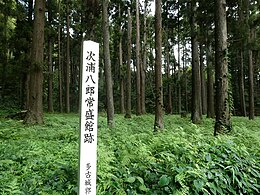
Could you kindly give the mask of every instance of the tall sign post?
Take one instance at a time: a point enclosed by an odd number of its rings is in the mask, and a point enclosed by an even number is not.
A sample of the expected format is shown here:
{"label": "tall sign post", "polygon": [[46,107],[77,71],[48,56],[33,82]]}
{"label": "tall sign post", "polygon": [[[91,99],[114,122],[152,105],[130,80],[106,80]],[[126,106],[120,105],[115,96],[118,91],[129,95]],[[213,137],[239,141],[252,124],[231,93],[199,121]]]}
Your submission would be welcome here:
{"label": "tall sign post", "polygon": [[79,183],[79,195],[96,195],[96,181],[97,147],[97,129],[98,107],[98,82],[99,48],[99,44],[92,41],[84,41],[82,48],[82,56],[81,79],[81,98],[80,139],[80,148]]}

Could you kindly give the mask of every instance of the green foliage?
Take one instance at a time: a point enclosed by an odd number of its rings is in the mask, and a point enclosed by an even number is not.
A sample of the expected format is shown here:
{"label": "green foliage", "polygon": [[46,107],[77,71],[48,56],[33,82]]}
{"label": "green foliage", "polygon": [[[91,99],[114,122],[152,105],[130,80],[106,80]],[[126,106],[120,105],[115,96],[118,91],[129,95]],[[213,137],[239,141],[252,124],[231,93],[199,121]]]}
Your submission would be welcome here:
{"label": "green foliage", "polygon": [[[245,118],[233,118],[233,133],[228,135],[213,137],[213,129],[214,121],[210,119],[204,119],[203,124],[197,125],[192,124],[188,119],[170,115],[165,116],[165,132],[153,132],[153,126],[154,116],[148,115],[126,119],[121,115],[116,116],[116,128],[112,130],[106,127],[106,117],[100,113],[98,124],[98,153],[97,194],[116,194],[120,195],[129,194],[180,194],[260,194],[260,144],[259,140],[260,134],[259,130],[260,122],[259,117],[254,121],[249,121]],[[79,119],[78,115],[62,115],[53,114],[45,116],[45,126],[25,126],[19,121],[4,119],[0,119],[0,169],[1,173],[0,180],[0,194],[76,194],[77,190],[78,155],[78,139]]]}
{"label": "green foliage", "polygon": [[[53,115],[50,117],[46,117],[46,125],[44,126],[26,127],[19,121],[1,119],[0,124],[0,148],[1,152],[0,157],[0,169],[1,173],[0,182],[0,194],[76,194],[77,176],[78,169],[77,171],[78,161],[77,157],[78,151],[78,121],[75,115],[71,115],[59,116]],[[69,118],[72,116],[72,120]]]}
{"label": "green foliage", "polygon": [[[254,121],[251,126],[240,123],[241,118],[234,118],[234,135],[222,136],[215,138],[212,136],[213,128],[213,121],[208,119],[199,126],[195,125],[184,119],[174,116],[166,116],[165,121],[166,131],[159,133],[152,133],[153,116],[135,117],[126,121],[122,116],[117,116],[117,127],[113,130],[107,130],[99,129],[99,143],[105,141],[108,146],[105,154],[110,156],[109,169],[113,171],[113,176],[103,183],[101,176],[110,172],[103,173],[99,170],[98,190],[99,194],[259,194],[260,189],[259,148],[259,134],[254,127],[258,125],[260,121]],[[107,189],[104,191],[104,183]]]}

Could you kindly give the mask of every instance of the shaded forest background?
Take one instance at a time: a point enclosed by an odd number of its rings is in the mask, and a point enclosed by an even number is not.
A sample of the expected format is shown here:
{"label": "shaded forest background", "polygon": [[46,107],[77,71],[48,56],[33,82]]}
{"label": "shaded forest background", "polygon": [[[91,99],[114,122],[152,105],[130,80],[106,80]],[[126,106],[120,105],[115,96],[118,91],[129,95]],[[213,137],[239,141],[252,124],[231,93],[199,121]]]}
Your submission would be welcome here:
{"label": "shaded forest background", "polygon": [[[163,0],[161,9],[162,13],[162,71],[164,111],[169,114],[183,114],[192,112],[192,65],[191,45],[192,37],[196,34],[200,86],[195,89],[200,91],[200,106],[201,112],[209,117],[215,117],[214,102],[215,80],[215,60],[214,15],[215,5],[205,0],[197,1],[167,1]],[[78,112],[79,104],[81,41],[91,39],[101,44],[99,75],[99,111],[105,111],[107,107],[106,98],[104,67],[103,43],[102,4],[97,1],[75,1],[49,0],[46,3],[44,37],[43,90],[43,101],[44,111],[53,112]],[[110,35],[109,44],[113,85],[114,108],[116,113],[126,113],[126,101],[131,101],[131,111],[138,115],[155,112],[155,25],[155,17],[151,12],[150,1],[139,2],[133,1],[120,1],[112,0],[109,5],[109,29]],[[229,81],[229,100],[232,114],[237,116],[260,115],[260,82],[259,49],[260,45],[259,32],[259,1],[227,0],[227,8],[228,50],[226,55],[228,59]],[[34,12],[34,5],[32,0],[12,0],[8,1],[0,1],[0,79],[0,105],[4,108],[28,109],[28,74],[30,69],[32,48]],[[130,86],[131,91],[129,96],[126,89]]]}
{"label": "shaded forest background", "polygon": [[[260,1],[246,0],[217,0],[213,1],[199,0],[155,0],[155,13],[150,11],[152,1],[122,0],[36,0],[0,0],[0,167],[3,176],[0,180],[0,193],[23,194],[76,194],[78,190],[77,183],[79,131],[79,100],[81,76],[81,45],[83,40],[92,40],[100,43],[99,90],[99,102],[97,164],[97,193],[102,194],[259,194],[260,185],[259,136],[260,117],[254,117],[260,114],[259,25],[259,11]],[[213,138],[211,128],[215,125],[214,135],[228,132],[233,129],[232,133]],[[21,114],[25,114],[21,120],[11,120]],[[23,125],[28,124],[45,124],[43,125]]]}

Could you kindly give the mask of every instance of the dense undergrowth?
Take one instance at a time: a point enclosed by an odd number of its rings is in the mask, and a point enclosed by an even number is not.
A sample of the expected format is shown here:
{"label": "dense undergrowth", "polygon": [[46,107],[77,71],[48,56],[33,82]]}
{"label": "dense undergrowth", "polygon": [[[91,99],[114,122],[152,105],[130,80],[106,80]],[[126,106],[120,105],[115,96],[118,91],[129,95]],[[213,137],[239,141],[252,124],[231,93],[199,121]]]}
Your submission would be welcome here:
{"label": "dense undergrowth", "polygon": [[[100,115],[99,119],[98,142],[98,161],[97,190],[98,194],[116,194],[120,195],[131,194],[214,194],[260,194],[260,118],[249,122],[247,118],[233,117],[233,133],[223,136],[213,137],[213,120],[205,118],[203,124],[197,125],[192,124],[188,118],[181,118],[177,116],[165,116],[165,130],[161,132],[153,132],[153,123],[154,117],[150,115],[126,119],[121,115],[116,115],[116,128],[112,130],[106,129],[106,119],[104,115]],[[24,126],[21,121],[0,118],[0,194],[76,194],[77,190],[78,158],[78,137],[79,117],[75,114],[45,114],[45,125],[39,126]]]}

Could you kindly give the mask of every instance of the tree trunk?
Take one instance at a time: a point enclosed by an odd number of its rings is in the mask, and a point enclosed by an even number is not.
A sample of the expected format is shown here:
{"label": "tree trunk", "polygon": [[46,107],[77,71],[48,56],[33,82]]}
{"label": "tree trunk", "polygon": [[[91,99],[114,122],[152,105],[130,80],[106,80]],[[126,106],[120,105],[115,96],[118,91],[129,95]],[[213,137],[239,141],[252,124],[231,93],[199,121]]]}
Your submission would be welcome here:
{"label": "tree trunk", "polygon": [[1,44],[2,46],[1,56],[0,54],[1,59],[0,64],[2,65],[1,80],[0,99],[0,103],[2,103],[6,102],[6,97],[5,99],[6,91],[6,86],[7,88],[6,81],[6,73],[8,62],[8,45],[7,36],[8,26],[7,28],[8,17],[9,16],[5,15],[3,17],[3,40]]}
{"label": "tree trunk", "polygon": [[[166,66],[167,82],[167,96],[168,94],[167,103],[168,101],[166,109],[167,110],[167,114],[171,114],[173,113],[172,102],[172,85],[171,81],[170,66],[170,55],[169,46],[168,37],[166,41],[167,42],[166,49]],[[167,33],[168,35],[168,32]]]}
{"label": "tree trunk", "polygon": [[35,8],[33,32],[32,51],[30,69],[29,92],[28,112],[25,118],[24,122],[28,124],[43,124],[43,106],[42,102],[43,92],[43,77],[44,43],[44,35],[45,13],[45,0],[39,0],[35,2]]}
{"label": "tree trunk", "polygon": [[139,12],[139,0],[136,0],[136,90],[137,88],[136,93],[137,104],[136,107],[136,115],[141,115],[141,76],[140,59],[140,29]]}
{"label": "tree trunk", "polygon": [[216,83],[216,120],[215,124],[214,135],[221,134],[231,130],[231,125],[230,110],[228,90],[229,90],[228,85],[228,66],[227,35],[226,11],[226,0],[215,0],[215,6],[216,10],[215,17],[215,24],[216,28],[215,39],[215,61],[216,59],[215,67],[216,77],[215,75]]}
{"label": "tree trunk", "polygon": [[192,12],[193,14],[191,20],[191,30],[192,36],[191,34],[192,54],[192,112],[191,116],[192,122],[196,124],[200,123],[202,119],[201,104],[201,85],[199,59],[198,48],[197,33],[198,35],[197,29],[198,31],[197,26],[195,18],[195,14],[197,10],[196,3],[194,0],[192,0]]}
{"label": "tree trunk", "polygon": [[[124,114],[125,112],[125,92],[124,94],[125,86],[125,81],[124,83],[125,77],[124,79],[125,75],[124,76],[125,72],[123,70],[124,68],[123,63],[123,59],[122,42],[122,29],[121,24],[120,22],[119,33],[119,37],[120,35],[119,42],[119,59],[120,75],[120,110],[121,114]],[[118,17],[121,17],[121,9],[119,6],[119,12],[120,16]]]}
{"label": "tree trunk", "polygon": [[253,54],[251,46],[252,42],[252,29],[250,29],[248,41],[249,45],[248,52],[248,61],[249,59],[248,68],[249,90],[249,118],[250,120],[254,120],[255,116],[254,96],[254,76],[253,59]]}
{"label": "tree trunk", "polygon": [[127,72],[126,95],[126,113],[125,118],[131,118],[131,56],[132,40],[131,42],[132,36],[132,19],[130,11],[130,8],[128,8],[128,30],[127,53]]}
{"label": "tree trunk", "polygon": [[[167,26],[165,28],[165,46],[165,52],[166,62],[166,66],[165,71],[166,69],[167,84],[167,88],[166,103],[167,101],[166,108],[166,112],[167,114],[171,114],[173,113],[172,102],[172,87],[171,78],[170,57],[170,50],[169,33],[169,28],[167,23]],[[167,6],[167,11],[168,9],[168,4]]]}
{"label": "tree trunk", "polygon": [[[29,87],[30,75],[29,68],[30,70],[30,65],[26,65],[28,66],[26,67],[27,71],[24,85],[25,89],[24,88],[25,94],[24,109],[28,110],[29,98],[29,89],[30,91]],[[32,18],[33,12],[33,0],[29,0],[28,3],[28,21],[30,25],[33,24]],[[29,43],[28,48],[29,46],[27,57],[29,60],[31,57],[31,44],[32,44],[30,40],[31,40],[32,37],[30,36],[28,36],[28,41]]]}
{"label": "tree trunk", "polygon": [[62,96],[63,98],[62,81],[62,68],[61,45],[61,3],[59,0],[58,5],[58,23],[59,21],[58,28],[58,80],[59,96],[59,100],[58,98],[59,104],[59,111],[62,112],[63,112],[63,100]]}
{"label": "tree trunk", "polygon": [[70,15],[69,4],[69,0],[67,0],[67,13],[66,24],[67,36],[66,53],[66,70],[65,75],[66,91],[65,101],[66,113],[69,113],[70,111],[70,59],[71,61],[70,56]]}
{"label": "tree trunk", "polygon": [[[241,48],[239,51],[239,56],[240,54],[239,60],[240,58],[239,69],[239,80],[238,78],[239,84],[240,110],[242,116],[246,116],[246,110],[245,95],[244,82],[245,78],[244,71],[244,53],[245,39],[243,34],[241,34]],[[243,0],[239,0],[238,2],[239,24],[243,29],[245,26],[245,20],[244,9],[245,9],[243,5]]]}
{"label": "tree trunk", "polygon": [[178,81],[176,77],[177,75],[177,62],[174,55],[174,51],[173,53],[173,58],[174,58],[173,62],[172,75],[173,79],[173,83],[172,83],[175,88],[173,91],[173,114],[174,112],[178,113],[178,91],[177,87],[178,85]]}
{"label": "tree trunk", "polygon": [[60,25],[59,23],[58,32],[58,78],[59,94],[59,108],[60,112],[63,112],[63,100],[62,96],[63,98],[62,82],[62,67],[61,50],[61,30]]}
{"label": "tree trunk", "polygon": [[102,18],[103,34],[103,38],[104,44],[103,42],[104,56],[105,78],[106,84],[106,89],[107,109],[107,123],[109,128],[113,128],[114,126],[114,109],[113,90],[112,78],[111,67],[110,55],[109,44],[109,29],[108,10],[109,0],[103,0],[103,7]]}
{"label": "tree trunk", "polygon": [[146,113],[145,100],[145,87],[146,81],[145,83],[146,77],[146,73],[147,59],[147,0],[145,0],[144,3],[144,21],[143,26],[144,24],[143,42],[143,62],[141,68],[141,114],[145,114]]}
{"label": "tree trunk", "polygon": [[242,49],[242,47],[240,51],[239,50],[240,55],[240,59],[239,76],[239,87],[240,105],[241,115],[246,117],[246,110],[245,97],[244,80],[245,77],[244,72],[244,56],[243,58],[244,53]]}
{"label": "tree trunk", "polygon": [[201,83],[201,99],[202,109],[202,113],[204,116],[207,112],[207,108],[206,93],[206,87],[205,76],[204,69],[205,71],[204,65],[204,61],[203,57],[204,53],[203,45],[201,43],[200,45],[200,67]]}
{"label": "tree trunk", "polygon": [[213,80],[214,74],[213,63],[212,52],[212,48],[211,44],[208,39],[207,42],[207,77],[207,118],[215,118],[214,100],[214,78]]}
{"label": "tree trunk", "polygon": [[163,96],[162,77],[162,28],[162,20],[161,9],[162,1],[160,0],[155,0],[155,52],[156,56],[155,63],[155,95],[156,93],[155,106],[156,106],[155,115],[154,130],[161,130],[164,128],[163,119]]}
{"label": "tree trunk", "polygon": [[178,35],[177,39],[178,45],[177,43],[178,49],[178,64],[177,81],[177,85],[178,93],[177,91],[178,97],[178,113],[181,114],[182,110],[182,106],[181,89],[181,68],[180,55],[181,57],[180,50],[180,7],[179,0],[178,1],[177,19],[178,21]]}
{"label": "tree trunk", "polygon": [[121,78],[120,83],[120,110],[121,114],[125,114],[125,92],[124,94],[125,89],[125,85],[124,78]]}
{"label": "tree trunk", "polygon": [[[80,83],[78,75],[80,74],[79,72],[79,68],[80,60],[79,58],[75,56],[71,56],[71,88],[73,96],[71,96],[71,101],[70,99],[71,105],[70,103],[71,109],[74,113],[75,112],[79,111],[79,97],[80,99],[78,92],[78,83]],[[75,48],[75,50],[80,50],[79,48]]]}
{"label": "tree trunk", "polygon": [[250,27],[249,31],[248,40],[248,71],[249,89],[249,118],[250,120],[254,120],[255,118],[255,105],[254,82],[254,68],[253,57],[252,44],[255,38],[255,29],[254,27]]}
{"label": "tree trunk", "polygon": [[48,76],[49,74],[48,83],[48,112],[52,112],[54,111],[53,106],[53,64],[52,57],[53,45],[52,38],[49,38],[49,42],[48,43],[49,47],[48,51],[49,49],[49,54],[47,55],[49,55],[48,59],[49,57],[48,68]]}
{"label": "tree trunk", "polygon": [[[53,47],[53,41],[51,33],[49,36],[48,47],[48,80],[48,112],[52,112],[54,111],[53,108],[53,61],[52,57]],[[51,9],[49,9],[48,10],[48,18],[49,26],[51,29],[52,19],[52,13]],[[48,1],[49,5],[49,8],[51,7],[51,0]]]}
{"label": "tree trunk", "polygon": [[178,43],[178,65],[177,80],[177,85],[178,93],[177,91],[178,97],[178,113],[181,114],[182,110],[182,103],[181,92],[182,94],[181,89],[181,71],[180,56],[180,43]]}
{"label": "tree trunk", "polygon": [[187,87],[188,89],[187,81],[187,77],[186,62],[186,56],[185,58],[186,52],[186,41],[184,41],[183,46],[184,44],[183,53],[183,73],[184,79],[185,91],[184,89],[185,98],[184,111],[187,112],[188,112],[188,91]]}

